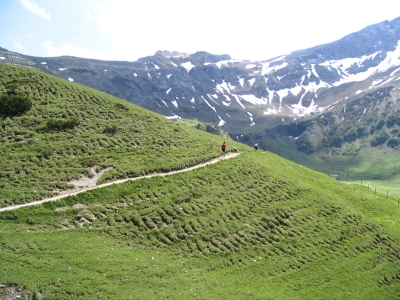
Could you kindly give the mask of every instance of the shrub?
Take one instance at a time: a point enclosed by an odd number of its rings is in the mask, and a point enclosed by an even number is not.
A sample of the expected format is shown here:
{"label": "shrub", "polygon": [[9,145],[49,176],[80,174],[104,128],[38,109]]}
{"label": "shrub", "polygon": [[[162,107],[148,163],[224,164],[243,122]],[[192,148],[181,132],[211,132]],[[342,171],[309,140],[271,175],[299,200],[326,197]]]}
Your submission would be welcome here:
{"label": "shrub", "polygon": [[357,132],[353,129],[350,130],[346,133],[344,137],[344,141],[349,142],[355,141],[357,137]]}
{"label": "shrub", "polygon": [[302,152],[308,154],[312,153],[314,150],[310,142],[310,141],[303,139],[304,140],[300,140],[297,144],[297,149]]}
{"label": "shrub", "polygon": [[32,101],[27,97],[21,96],[19,95],[8,94],[0,96],[0,114],[4,116],[14,116],[22,114],[25,112],[30,110],[32,106]]}
{"label": "shrub", "polygon": [[390,138],[387,142],[387,146],[393,148],[398,147],[396,146],[400,145],[400,139],[396,137],[392,138]]}
{"label": "shrub", "polygon": [[386,126],[389,128],[390,128],[395,125],[398,121],[398,119],[397,115],[393,115],[393,114],[389,116],[386,122]]}
{"label": "shrub", "polygon": [[343,141],[341,137],[339,136],[335,136],[330,142],[330,146],[332,147],[336,147],[340,148],[342,145]]}
{"label": "shrub", "polygon": [[48,130],[61,130],[72,129],[80,124],[80,121],[76,119],[70,119],[66,120],[58,119],[50,119],[47,121],[47,125],[46,125]]}
{"label": "shrub", "polygon": [[42,149],[38,155],[40,157],[44,157],[42,158],[48,159],[52,154],[52,150],[47,148],[46,149]]}
{"label": "shrub", "polygon": [[368,133],[365,127],[361,127],[357,128],[357,138],[361,138],[362,137],[368,135]]}
{"label": "shrub", "polygon": [[385,124],[385,121],[382,119],[380,119],[375,127],[375,130],[379,131],[378,130],[382,129]]}
{"label": "shrub", "polygon": [[389,135],[385,130],[382,130],[376,134],[371,141],[371,146],[377,146],[383,144],[388,140],[390,136]]}
{"label": "shrub", "polygon": [[103,133],[107,134],[114,135],[117,133],[118,129],[119,128],[115,125],[109,126],[107,125],[103,131]]}

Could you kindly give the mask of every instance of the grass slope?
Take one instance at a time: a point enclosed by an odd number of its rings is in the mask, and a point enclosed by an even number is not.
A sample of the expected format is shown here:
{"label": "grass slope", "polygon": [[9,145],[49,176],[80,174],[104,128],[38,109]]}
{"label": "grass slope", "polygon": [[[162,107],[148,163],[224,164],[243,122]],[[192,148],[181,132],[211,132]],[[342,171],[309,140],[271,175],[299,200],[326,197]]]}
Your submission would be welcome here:
{"label": "grass slope", "polygon": [[[96,172],[108,167],[114,167],[100,178],[99,183],[157,172],[180,169],[200,163],[220,155],[220,146],[225,138],[210,135],[202,131],[180,125],[161,116],[106,94],[38,71],[0,64],[0,94],[6,94],[10,85],[14,85],[15,93],[29,97],[33,103],[32,109],[20,116],[8,117],[0,119],[0,200],[0,206],[24,203],[55,195],[71,186],[68,182],[83,175],[91,176],[91,167],[97,166]],[[55,127],[66,122],[74,122],[79,125],[72,128]],[[244,150],[245,146],[234,142],[228,142],[229,149],[235,146]]]}
{"label": "grass slope", "polygon": [[18,284],[25,287],[27,292],[46,299],[66,299],[73,296],[88,299],[246,299],[394,299],[400,296],[400,212],[394,202],[373,193],[364,187],[343,184],[324,175],[300,166],[269,153],[258,152],[247,154],[187,173],[135,181],[108,187],[38,206],[0,213],[0,237],[1,245],[0,278],[5,282]]}

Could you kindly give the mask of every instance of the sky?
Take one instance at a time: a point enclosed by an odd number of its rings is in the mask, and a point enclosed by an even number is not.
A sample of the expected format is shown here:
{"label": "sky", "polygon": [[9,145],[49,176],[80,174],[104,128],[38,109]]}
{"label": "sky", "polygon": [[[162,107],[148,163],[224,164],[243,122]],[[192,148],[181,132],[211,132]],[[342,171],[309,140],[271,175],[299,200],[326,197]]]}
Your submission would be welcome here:
{"label": "sky", "polygon": [[261,61],[292,52],[335,41],[351,33],[361,30],[367,26],[400,17],[400,0],[394,0],[247,0],[243,1],[223,0],[0,0],[0,47],[29,56],[49,57],[66,55],[104,60],[135,61],[139,58],[152,55],[159,50],[165,50],[192,53],[203,51],[218,55],[228,54],[234,59]]}

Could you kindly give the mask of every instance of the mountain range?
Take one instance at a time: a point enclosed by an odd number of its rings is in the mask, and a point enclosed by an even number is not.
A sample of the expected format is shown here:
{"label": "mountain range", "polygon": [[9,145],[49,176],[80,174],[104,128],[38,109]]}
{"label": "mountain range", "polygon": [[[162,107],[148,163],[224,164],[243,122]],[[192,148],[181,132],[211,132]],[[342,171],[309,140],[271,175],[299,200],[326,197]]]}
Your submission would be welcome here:
{"label": "mountain range", "polygon": [[[174,115],[203,122],[216,124],[228,132],[233,139],[249,144],[258,141],[262,148],[277,152],[298,162],[307,163],[306,157],[314,156],[311,160],[325,161],[325,165],[331,165],[335,152],[346,153],[353,157],[363,146],[354,151],[343,150],[347,144],[360,140],[364,146],[384,146],[395,150],[398,145],[396,128],[397,123],[388,127],[371,125],[380,121],[387,125],[389,115],[383,105],[391,105],[392,118],[396,118],[400,73],[400,18],[369,26],[360,31],[348,35],[337,41],[262,61],[235,60],[228,55],[215,55],[205,52],[191,54],[174,51],[157,51],[155,55],[141,58],[134,62],[114,61],[104,61],[65,56],[59,57],[35,57],[17,54],[0,48],[0,58],[2,62],[22,65],[43,70],[68,80],[95,88],[166,116]],[[276,145],[284,136],[289,154]],[[324,152],[316,159],[315,155],[321,148]],[[315,121],[326,114],[324,122]],[[362,117],[368,118],[361,127]]]}

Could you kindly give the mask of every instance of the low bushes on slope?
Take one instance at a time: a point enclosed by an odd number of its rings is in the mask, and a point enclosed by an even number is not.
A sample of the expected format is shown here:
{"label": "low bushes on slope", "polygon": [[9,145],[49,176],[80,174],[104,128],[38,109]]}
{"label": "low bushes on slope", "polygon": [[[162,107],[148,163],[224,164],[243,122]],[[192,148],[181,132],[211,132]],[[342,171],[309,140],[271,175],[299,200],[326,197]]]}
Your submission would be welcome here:
{"label": "low bushes on slope", "polygon": [[[223,137],[214,136],[167,120],[161,116],[106,94],[37,71],[0,64],[0,94],[8,92],[9,82],[13,82],[21,97],[27,97],[33,102],[30,110],[21,115],[0,119],[0,206],[22,203],[51,196],[72,187],[68,182],[83,175],[90,175],[90,167],[98,166],[97,171],[112,166],[112,171],[107,171],[99,181],[102,182],[156,172],[180,169],[202,162],[219,155]],[[245,148],[237,143],[231,142],[229,147]]]}
{"label": "low bushes on slope", "polygon": [[125,298],[145,299],[156,298],[187,299],[193,297],[204,299],[241,299],[249,297],[260,299],[392,299],[397,297],[400,287],[399,227],[400,215],[395,204],[358,186],[347,186],[324,175],[299,166],[269,153],[258,152],[253,154],[243,154],[233,159],[187,173],[141,180],[108,187],[38,206],[0,214],[0,227],[2,259],[0,265],[3,280],[27,286],[29,291],[39,293],[47,299],[66,299],[72,295],[88,299]]}

